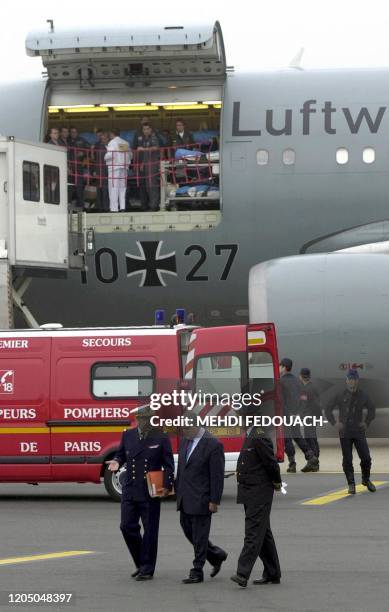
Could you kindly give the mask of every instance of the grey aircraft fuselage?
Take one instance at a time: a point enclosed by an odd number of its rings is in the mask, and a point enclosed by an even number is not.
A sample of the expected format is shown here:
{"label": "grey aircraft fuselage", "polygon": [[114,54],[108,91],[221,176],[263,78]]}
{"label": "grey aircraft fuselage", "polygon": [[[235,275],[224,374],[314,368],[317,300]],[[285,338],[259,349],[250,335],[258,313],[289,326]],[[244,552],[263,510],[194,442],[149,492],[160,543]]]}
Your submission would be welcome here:
{"label": "grey aircraft fuselage", "polygon": [[[246,321],[248,317],[248,272],[253,265],[278,257],[333,250],[387,239],[389,232],[389,69],[304,71],[291,69],[277,72],[227,73],[222,101],[220,148],[222,209],[220,223],[211,229],[184,231],[155,231],[96,234],[96,255],[89,257],[87,274],[71,272],[66,280],[34,279],[25,299],[40,322],[59,321],[66,325],[117,325],[152,323],[155,308],[165,308],[169,316],[178,306],[194,312],[200,324],[221,324]],[[44,132],[49,83],[31,81],[2,87],[0,94],[0,133],[35,141],[41,140]],[[129,275],[136,257],[145,259],[143,286],[139,286],[142,274]]]}

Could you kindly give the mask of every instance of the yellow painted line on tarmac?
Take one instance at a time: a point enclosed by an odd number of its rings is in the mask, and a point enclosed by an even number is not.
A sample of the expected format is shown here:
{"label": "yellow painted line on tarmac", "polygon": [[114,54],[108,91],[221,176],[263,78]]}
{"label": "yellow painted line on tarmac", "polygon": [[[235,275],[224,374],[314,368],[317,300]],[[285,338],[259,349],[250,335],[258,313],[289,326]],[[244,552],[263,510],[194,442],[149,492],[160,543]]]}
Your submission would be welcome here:
{"label": "yellow painted line on tarmac", "polygon": [[36,561],[46,560],[60,558],[72,557],[85,555],[89,555],[95,553],[92,551],[72,550],[74,551],[68,551],[58,552],[36,555],[27,556],[15,557],[0,559],[0,565],[6,565],[13,564],[26,563]]}
{"label": "yellow painted line on tarmac", "polygon": [[[323,495],[304,501],[301,505],[316,506],[320,506],[332,503],[341,499],[348,497],[352,497],[353,496],[347,492],[349,491],[345,488]],[[367,488],[361,484],[356,486],[357,493],[364,493],[368,492]],[[378,488],[388,484],[388,481],[373,481],[376,487]]]}

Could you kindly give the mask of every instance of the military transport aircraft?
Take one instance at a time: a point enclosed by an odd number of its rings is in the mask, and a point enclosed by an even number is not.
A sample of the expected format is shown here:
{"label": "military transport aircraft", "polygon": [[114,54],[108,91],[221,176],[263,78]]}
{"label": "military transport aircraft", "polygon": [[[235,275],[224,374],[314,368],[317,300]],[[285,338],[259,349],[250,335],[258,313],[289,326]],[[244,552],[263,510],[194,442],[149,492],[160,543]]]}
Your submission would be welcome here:
{"label": "military transport aircraft", "polygon": [[[0,133],[34,141],[41,141],[50,127],[74,125],[86,138],[93,138],[96,128],[119,127],[130,141],[143,116],[148,116],[158,131],[173,130],[177,118],[183,118],[197,140],[218,143],[207,160],[216,186],[212,201],[206,194],[188,196],[183,207],[174,191],[162,189],[160,212],[139,212],[135,206],[124,213],[89,212],[86,221],[95,234],[95,254],[89,257],[87,273],[72,272],[66,279],[35,278],[25,298],[39,322],[60,321],[67,325],[153,323],[155,308],[165,308],[169,316],[178,306],[195,313],[198,323],[224,324],[248,320],[248,272],[252,266],[275,258],[332,251],[387,240],[389,232],[389,70],[305,70],[287,69],[273,72],[239,73],[227,65],[221,28],[218,22],[206,27],[168,25],[150,29],[132,27],[60,30],[51,21],[46,30],[31,32],[25,41],[28,55],[41,57],[46,72],[42,79],[3,85],[0,94]],[[293,258],[287,268],[288,282],[302,270]]]}

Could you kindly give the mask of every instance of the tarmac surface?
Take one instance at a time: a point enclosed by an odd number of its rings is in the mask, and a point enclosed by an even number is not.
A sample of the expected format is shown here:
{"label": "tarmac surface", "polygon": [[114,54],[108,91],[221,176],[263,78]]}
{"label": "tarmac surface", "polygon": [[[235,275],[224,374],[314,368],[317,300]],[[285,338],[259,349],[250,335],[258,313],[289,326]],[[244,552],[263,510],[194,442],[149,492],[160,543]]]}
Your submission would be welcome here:
{"label": "tarmac surface", "polygon": [[[88,484],[47,484],[36,486],[9,484],[0,484],[0,610],[23,609],[43,609],[79,611],[210,612],[218,609],[224,612],[249,611],[276,612],[389,612],[389,472],[385,473],[373,472],[373,481],[381,483],[376,493],[364,492],[351,497],[342,492],[334,497],[326,495],[333,491],[344,491],[345,483],[342,473],[295,474],[286,476],[288,495],[275,495],[272,514],[272,526],[279,552],[282,574],[282,584],[240,588],[228,579],[236,571],[236,562],[243,543],[243,508],[235,503],[236,486],[234,477],[227,479],[221,508],[213,519],[211,539],[227,550],[229,556],[216,579],[209,579],[210,565],[205,566],[205,582],[197,585],[183,585],[180,580],[187,576],[193,556],[192,549],[182,534],[173,499],[163,503],[161,519],[158,562],[154,580],[146,583],[135,582],[130,576],[133,567],[119,529],[120,505],[108,499],[103,486]],[[73,593],[72,602],[66,605],[46,604],[9,604],[9,593]],[[65,553],[70,556],[51,557],[35,560],[33,556]],[[251,578],[261,576],[262,565],[258,560]],[[314,498],[314,505],[303,503]]]}

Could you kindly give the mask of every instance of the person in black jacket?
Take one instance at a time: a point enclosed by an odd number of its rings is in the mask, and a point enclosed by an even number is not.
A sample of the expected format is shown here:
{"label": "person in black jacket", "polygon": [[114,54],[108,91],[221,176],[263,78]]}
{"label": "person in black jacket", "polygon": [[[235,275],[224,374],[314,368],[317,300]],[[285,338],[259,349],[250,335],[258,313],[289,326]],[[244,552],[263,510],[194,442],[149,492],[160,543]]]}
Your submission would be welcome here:
{"label": "person in black jacket", "polygon": [[88,155],[88,151],[90,148],[89,144],[83,137],[79,135],[76,127],[71,126],[68,141],[68,158],[69,182],[73,184],[73,190],[72,197],[74,196],[78,207],[84,207],[84,165],[87,160]]}
{"label": "person in black jacket", "polygon": [[237,480],[238,484],[237,503],[244,504],[245,518],[245,535],[243,548],[238,561],[237,573],[230,579],[245,588],[258,556],[263,563],[264,567],[262,578],[253,581],[254,585],[275,584],[280,583],[281,571],[276,547],[270,525],[270,515],[274,490],[280,490],[282,485],[279,465],[274,455],[272,442],[260,428],[252,427],[247,430],[246,436],[238,459],[237,470]]}
{"label": "person in black jacket", "polygon": [[182,119],[176,119],[176,127],[175,134],[173,138],[173,145],[176,147],[189,147],[195,143],[192,133],[186,129],[186,125]]}
{"label": "person in black jacket", "polygon": [[[293,365],[292,359],[287,358],[283,358],[280,363],[280,383],[284,414],[285,417],[292,417],[299,414],[300,404],[300,384],[298,380],[291,372]],[[307,462],[301,471],[304,472],[314,472],[318,471],[319,466],[317,458],[305,440],[298,425],[293,425],[285,428],[285,451],[288,457],[289,465],[286,472],[292,473],[296,473],[295,448],[292,441],[294,441],[303,453]]]}
{"label": "person in black jacket", "polygon": [[[150,417],[153,413],[148,405],[139,408],[136,417],[138,426],[124,431],[120,446],[112,460],[107,461],[109,470],[116,471],[126,462],[127,469],[123,486],[121,504],[121,521],[120,528],[129,551],[134,561],[136,569],[131,575],[138,581],[149,580],[153,578],[157,558],[158,538],[160,514],[160,498],[151,498],[148,492],[146,477],[147,471],[155,471],[164,470],[163,497],[167,496],[173,484],[174,474],[174,461],[170,441],[167,435],[150,425]],[[140,519],[143,526],[143,537],[140,533]]]}
{"label": "person in black jacket", "polygon": [[[371,492],[375,492],[377,487],[370,481],[371,458],[366,436],[366,430],[375,417],[375,408],[372,402],[365,392],[358,387],[359,381],[359,375],[357,369],[350,369],[347,374],[346,379],[347,388],[337,394],[329,403],[326,408],[326,416],[329,422],[338,428],[343,458],[343,468],[348,484],[348,491],[351,495],[356,493],[352,453],[354,445],[359,456],[362,475],[362,484]],[[336,408],[340,411],[337,423],[333,413]]]}
{"label": "person in black jacket", "polygon": [[[311,372],[309,368],[301,368],[299,378],[301,383],[300,396],[300,414],[302,418],[307,417],[321,417],[320,397],[311,380]],[[310,448],[318,460],[317,471],[319,470],[319,464],[320,448],[317,438],[316,425],[311,425],[309,426],[304,426],[304,438]]]}
{"label": "person in black jacket", "polygon": [[177,508],[180,512],[180,523],[186,537],[194,547],[194,562],[188,578],[182,580],[183,584],[191,584],[203,582],[203,567],[206,560],[212,565],[211,577],[215,577],[219,572],[222,564],[227,557],[227,553],[209,540],[212,514],[216,513],[220,504],[224,485],[224,467],[225,463],[223,445],[202,427],[197,427],[195,414],[189,413],[188,418],[189,426],[183,428],[184,437],[181,441],[179,449],[178,468],[175,487],[177,499]]}
{"label": "person in black jacket", "polygon": [[92,146],[96,186],[96,199],[95,210],[107,212],[109,211],[109,201],[108,178],[108,167],[104,159],[107,152],[107,146],[109,139],[107,132],[99,129],[95,132],[99,142]]}

